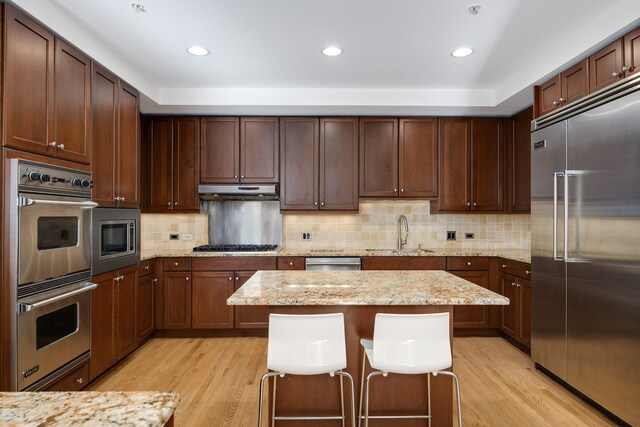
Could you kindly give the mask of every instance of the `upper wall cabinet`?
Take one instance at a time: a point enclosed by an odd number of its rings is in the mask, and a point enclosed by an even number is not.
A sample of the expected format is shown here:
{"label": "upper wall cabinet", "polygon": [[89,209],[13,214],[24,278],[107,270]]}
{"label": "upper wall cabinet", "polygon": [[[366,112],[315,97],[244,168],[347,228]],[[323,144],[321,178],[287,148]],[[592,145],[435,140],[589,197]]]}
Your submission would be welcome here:
{"label": "upper wall cabinet", "polygon": [[14,148],[83,163],[90,163],[91,153],[89,140],[90,114],[90,90],[91,64],[89,58],[60,39],[30,18],[5,3],[6,18],[5,89],[3,108],[6,121],[3,144]]}
{"label": "upper wall cabinet", "polygon": [[531,122],[533,119],[533,108],[531,107],[516,114],[512,119],[511,137],[509,141],[507,153],[508,155],[508,195],[509,211],[514,212],[530,212],[531,168]]}
{"label": "upper wall cabinet", "polygon": [[139,204],[140,152],[139,92],[103,68],[94,63],[92,75],[92,132],[93,160],[92,164],[93,180],[93,199],[102,207],[118,207],[137,208]]}
{"label": "upper wall cabinet", "polygon": [[237,117],[201,117],[201,139],[200,182],[212,184],[247,183],[278,183],[279,162],[278,118],[272,117],[247,117],[241,119]]}
{"label": "upper wall cabinet", "polygon": [[200,119],[196,117],[160,117],[153,116],[145,118],[143,122],[142,179],[143,192],[142,205],[143,212],[186,211],[199,211],[199,201],[197,189],[198,181],[198,164],[200,133]]}
{"label": "upper wall cabinet", "polygon": [[360,122],[360,197],[401,197],[432,198],[437,196],[438,169],[437,118],[432,118],[362,118]]}
{"label": "upper wall cabinet", "polygon": [[281,155],[281,192],[280,197],[281,209],[297,211],[310,210],[358,210],[358,149],[357,126],[358,118],[282,118],[281,123]]}
{"label": "upper wall cabinet", "polygon": [[505,120],[497,118],[441,118],[439,123],[440,167],[439,192],[436,208],[440,212],[500,212],[504,210],[504,144]]}
{"label": "upper wall cabinet", "polygon": [[538,116],[544,115],[569,103],[577,100],[589,94],[589,69],[588,60],[584,60],[546,82],[536,88],[536,95],[538,99]]}

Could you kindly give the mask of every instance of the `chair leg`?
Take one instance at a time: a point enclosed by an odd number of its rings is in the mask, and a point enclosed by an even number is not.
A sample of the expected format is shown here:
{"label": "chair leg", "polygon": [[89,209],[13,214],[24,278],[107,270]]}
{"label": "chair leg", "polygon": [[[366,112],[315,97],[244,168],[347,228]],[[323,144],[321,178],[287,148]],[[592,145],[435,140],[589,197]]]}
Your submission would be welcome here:
{"label": "chair leg", "polygon": [[[263,402],[263,395],[264,383],[266,379],[270,377],[274,377],[278,375],[278,373],[274,372],[267,372],[262,376],[260,381],[259,398],[259,402],[258,423],[258,427],[262,427],[262,422]],[[275,400],[275,395],[274,397],[274,402]]]}
{"label": "chair leg", "polygon": [[271,427],[275,427],[275,418],[276,398],[277,376],[273,376],[273,395],[272,402],[271,423]]}
{"label": "chair leg", "polygon": [[369,374],[366,378],[365,395],[365,407],[364,411],[365,411],[364,417],[365,421],[365,427],[368,427],[369,417],[369,387],[370,379],[374,376],[381,375],[385,374],[381,371],[374,371]]}
{"label": "chair leg", "polygon": [[431,373],[427,374],[427,388],[428,408],[428,417],[429,415],[428,422],[428,426],[431,427],[432,423],[432,418],[431,413],[432,415],[431,396]]}
{"label": "chair leg", "polygon": [[342,382],[342,375],[340,375],[340,408],[342,416],[342,427],[345,427],[344,408],[344,385]]}
{"label": "chair leg", "polygon": [[439,371],[435,374],[441,374],[450,376],[454,378],[456,385],[457,404],[458,416],[458,423],[459,427],[462,427],[462,419],[461,404],[461,400],[459,380],[458,376],[452,371]]}
{"label": "chair leg", "polygon": [[[337,371],[335,374],[340,375],[342,383],[342,377],[346,377],[349,380],[351,396],[351,409],[352,427],[356,427],[355,418],[355,388],[353,378],[349,373],[342,371]],[[343,411],[343,418],[344,416],[344,409]],[[344,417],[343,419],[343,425],[344,423]],[[344,402],[343,405],[344,408]]]}
{"label": "chair leg", "polygon": [[360,398],[358,416],[358,427],[360,427],[361,423],[362,416],[363,402],[364,386],[365,382],[365,378],[366,356],[366,351],[363,350],[362,370],[361,375],[361,379]]}

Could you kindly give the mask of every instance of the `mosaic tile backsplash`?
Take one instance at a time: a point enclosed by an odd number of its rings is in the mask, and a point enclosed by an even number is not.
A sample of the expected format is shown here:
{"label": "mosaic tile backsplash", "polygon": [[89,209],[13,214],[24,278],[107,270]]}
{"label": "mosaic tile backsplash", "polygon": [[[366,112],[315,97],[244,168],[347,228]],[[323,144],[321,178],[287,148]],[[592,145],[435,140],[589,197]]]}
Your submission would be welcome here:
{"label": "mosaic tile backsplash", "polygon": [[[426,249],[530,249],[530,214],[479,214],[475,215],[431,214],[429,201],[361,201],[359,213],[303,214],[283,214],[283,247],[287,249],[374,249],[396,248],[398,218],[402,213],[407,217],[410,230],[405,248],[416,248],[420,245]],[[195,246],[208,243],[208,220],[206,214],[143,214],[141,222],[142,250],[188,250]],[[446,241],[447,231],[456,231],[456,241]],[[169,234],[180,234],[180,241],[169,240]],[[302,233],[311,233],[311,240],[303,240]],[[474,239],[465,239],[465,233],[474,233]],[[188,233],[192,236],[192,240],[183,240]]]}

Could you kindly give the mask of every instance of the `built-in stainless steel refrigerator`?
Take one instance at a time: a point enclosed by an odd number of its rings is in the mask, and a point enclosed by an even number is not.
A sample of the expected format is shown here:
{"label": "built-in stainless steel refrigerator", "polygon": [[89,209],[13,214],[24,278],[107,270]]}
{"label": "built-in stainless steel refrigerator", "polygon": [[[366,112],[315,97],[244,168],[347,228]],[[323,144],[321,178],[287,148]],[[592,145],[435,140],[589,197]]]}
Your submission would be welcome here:
{"label": "built-in stainless steel refrigerator", "polygon": [[532,122],[532,229],[532,357],[535,362],[626,422],[640,426],[640,76],[635,76]]}

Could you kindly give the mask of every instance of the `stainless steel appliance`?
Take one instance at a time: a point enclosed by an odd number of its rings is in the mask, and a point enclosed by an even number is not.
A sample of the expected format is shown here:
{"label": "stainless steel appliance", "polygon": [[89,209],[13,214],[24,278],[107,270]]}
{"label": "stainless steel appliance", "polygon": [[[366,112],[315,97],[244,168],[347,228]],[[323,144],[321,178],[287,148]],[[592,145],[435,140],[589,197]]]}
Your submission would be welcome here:
{"label": "stainless steel appliance", "polygon": [[627,423],[640,425],[640,263],[640,76],[635,76],[594,94],[554,113],[538,119],[532,123],[532,354],[534,361]]}
{"label": "stainless steel appliance", "polygon": [[192,248],[194,252],[214,252],[237,253],[241,254],[260,253],[276,253],[278,249],[278,245],[273,244],[255,245],[246,245],[224,244],[220,244],[218,245],[203,245]]}
{"label": "stainless steel appliance", "polygon": [[38,389],[62,375],[88,358],[90,354],[90,319],[91,301],[90,290],[96,286],[88,282],[91,275],[91,209],[97,205],[91,201],[91,175],[86,172],[14,159],[10,163],[10,242],[10,299],[17,315],[10,320],[9,330],[11,334],[12,350],[9,355],[12,369],[11,386],[12,390],[25,390]]}
{"label": "stainless steel appliance", "polygon": [[268,201],[279,200],[278,195],[278,185],[199,185],[199,195],[201,200],[214,201],[234,200],[255,201]]}
{"label": "stainless steel appliance", "polygon": [[361,258],[353,257],[307,257],[305,260],[305,270],[361,270]]}
{"label": "stainless steel appliance", "polygon": [[140,261],[140,211],[136,209],[119,209],[97,208],[92,211],[93,235],[93,252],[92,271],[93,275],[136,264]]}

